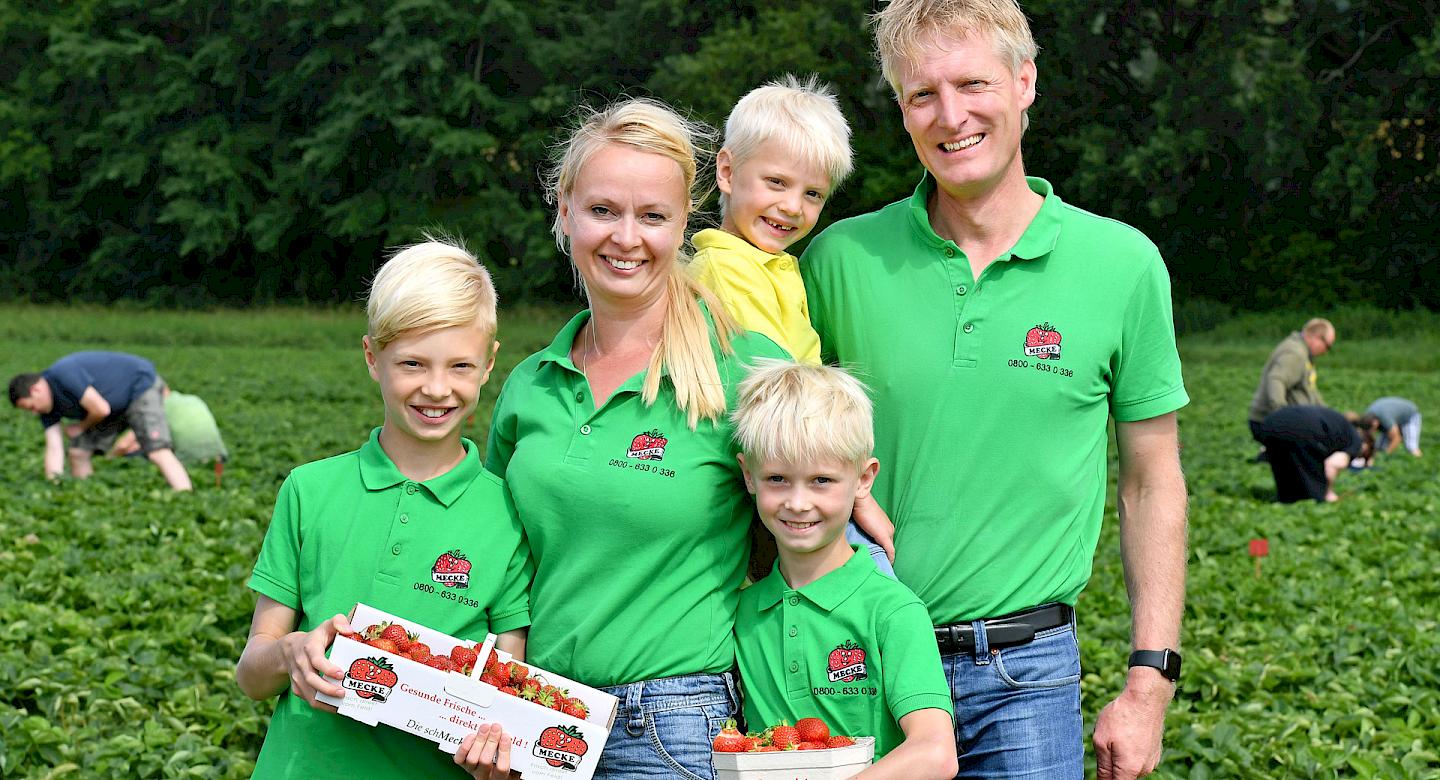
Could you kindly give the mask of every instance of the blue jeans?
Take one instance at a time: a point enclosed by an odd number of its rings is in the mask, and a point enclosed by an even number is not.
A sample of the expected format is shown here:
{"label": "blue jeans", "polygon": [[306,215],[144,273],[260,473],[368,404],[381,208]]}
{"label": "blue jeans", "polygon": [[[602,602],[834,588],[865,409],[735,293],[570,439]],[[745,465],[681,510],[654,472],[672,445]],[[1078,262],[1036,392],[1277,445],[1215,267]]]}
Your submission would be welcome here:
{"label": "blue jeans", "polygon": [[723,674],[700,674],[650,680],[602,688],[620,699],[615,722],[594,775],[597,780],[633,778],[685,778],[689,780],[713,780],[715,775],[711,757],[711,747],[714,739],[727,720],[738,718],[738,698],[733,674],[728,672]]}
{"label": "blue jeans", "polygon": [[848,542],[859,547],[862,552],[868,552],[880,572],[894,579],[895,575],[892,564],[884,550],[875,540],[851,520],[846,526],[846,538]]}
{"label": "blue jeans", "polygon": [[956,715],[956,742],[960,768],[956,778],[1031,778],[1035,780],[1079,780],[1083,778],[1083,731],[1080,707],[1080,667],[1078,646],[1074,623],[1040,632],[1029,644],[992,650],[989,646],[982,621],[975,622],[976,645],[975,652],[944,655],[941,660],[951,689]]}

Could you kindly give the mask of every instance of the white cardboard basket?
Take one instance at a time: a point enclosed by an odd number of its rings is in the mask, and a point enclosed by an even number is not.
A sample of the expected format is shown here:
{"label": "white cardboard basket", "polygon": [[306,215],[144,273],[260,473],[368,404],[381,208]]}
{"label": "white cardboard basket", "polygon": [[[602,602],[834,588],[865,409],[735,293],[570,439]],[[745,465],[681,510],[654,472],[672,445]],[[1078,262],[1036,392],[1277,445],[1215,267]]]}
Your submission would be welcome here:
{"label": "white cardboard basket", "polygon": [[[444,672],[347,637],[337,637],[330,650],[330,660],[345,671],[343,700],[320,694],[316,698],[337,706],[340,714],[372,726],[382,723],[435,742],[441,750],[454,754],[463,738],[484,723],[499,722],[512,740],[511,765],[528,780],[546,778],[589,780],[593,775],[619,706],[616,697],[527,663],[531,675],[545,683],[568,689],[572,697],[581,699],[589,709],[589,718],[582,720],[499,691],[477,679],[497,637],[490,633],[479,649],[473,678],[456,672]],[[363,604],[357,604],[350,617],[357,630],[385,621],[402,623],[439,656],[466,642]],[[365,670],[364,659],[384,659],[394,674],[352,676],[351,669]],[[512,660],[510,654],[496,649],[501,661]]]}
{"label": "white cardboard basket", "polygon": [[854,746],[822,750],[727,753],[713,752],[713,761],[718,780],[840,780],[857,775],[873,762],[874,754],[874,737],[858,737]]}

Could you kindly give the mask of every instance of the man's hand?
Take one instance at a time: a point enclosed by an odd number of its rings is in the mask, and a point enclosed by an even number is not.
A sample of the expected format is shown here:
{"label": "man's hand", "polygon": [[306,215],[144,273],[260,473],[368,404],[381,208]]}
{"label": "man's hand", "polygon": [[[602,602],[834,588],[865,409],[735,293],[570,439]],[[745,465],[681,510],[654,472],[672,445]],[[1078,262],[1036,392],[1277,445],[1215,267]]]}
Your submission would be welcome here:
{"label": "man's hand", "polygon": [[1154,669],[1139,667],[1130,671],[1125,688],[1117,698],[1104,707],[1098,717],[1093,737],[1097,760],[1097,777],[1101,780],[1129,780],[1150,775],[1160,762],[1165,710],[1173,695],[1174,686]]}

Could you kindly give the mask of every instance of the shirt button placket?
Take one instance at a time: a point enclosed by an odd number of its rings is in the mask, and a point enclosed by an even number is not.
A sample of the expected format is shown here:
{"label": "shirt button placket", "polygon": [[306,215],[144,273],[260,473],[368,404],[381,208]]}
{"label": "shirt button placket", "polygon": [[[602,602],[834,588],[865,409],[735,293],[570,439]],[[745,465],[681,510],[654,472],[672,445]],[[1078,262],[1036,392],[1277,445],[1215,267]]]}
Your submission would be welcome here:
{"label": "shirt button placket", "polygon": [[808,693],[808,686],[804,676],[802,658],[804,649],[799,638],[798,624],[801,612],[798,595],[791,593],[784,597],[782,609],[782,625],[787,626],[783,641],[784,651],[783,656],[788,659],[787,691],[792,695]]}

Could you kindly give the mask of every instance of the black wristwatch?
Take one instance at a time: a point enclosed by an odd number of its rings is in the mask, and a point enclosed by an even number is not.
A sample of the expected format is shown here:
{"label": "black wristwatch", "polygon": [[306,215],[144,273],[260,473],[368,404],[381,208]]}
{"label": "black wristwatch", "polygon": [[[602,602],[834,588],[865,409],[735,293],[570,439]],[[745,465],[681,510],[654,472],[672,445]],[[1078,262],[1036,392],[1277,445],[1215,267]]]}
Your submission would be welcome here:
{"label": "black wristwatch", "polygon": [[1162,650],[1137,650],[1131,653],[1129,660],[1129,667],[1143,666],[1152,667],[1158,669],[1164,677],[1173,682],[1178,682],[1181,672],[1182,656],[1176,651],[1167,648]]}

